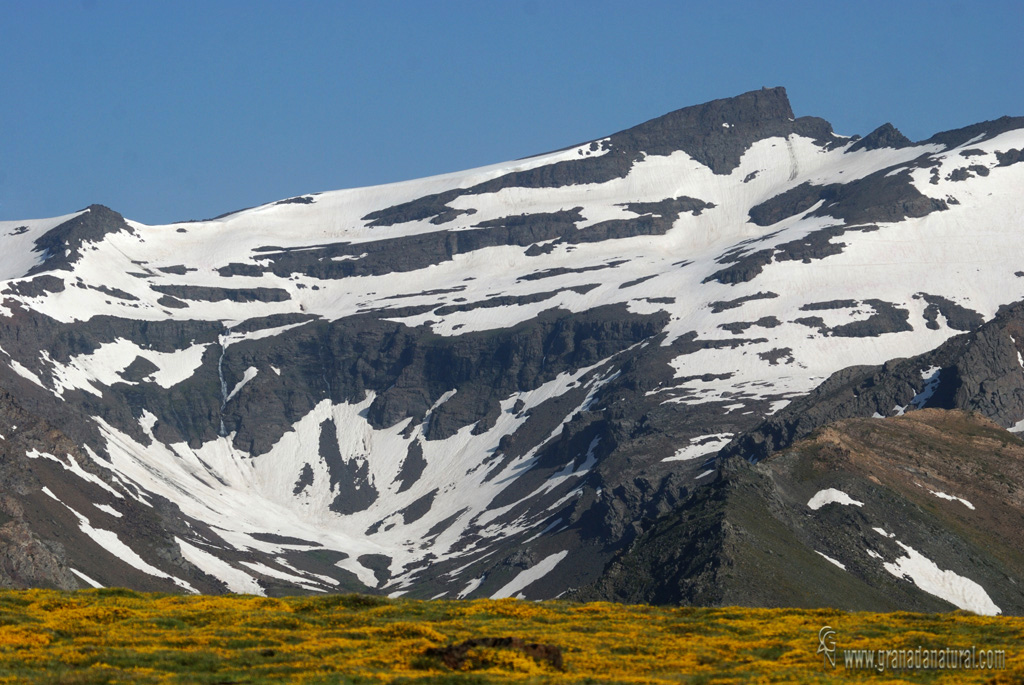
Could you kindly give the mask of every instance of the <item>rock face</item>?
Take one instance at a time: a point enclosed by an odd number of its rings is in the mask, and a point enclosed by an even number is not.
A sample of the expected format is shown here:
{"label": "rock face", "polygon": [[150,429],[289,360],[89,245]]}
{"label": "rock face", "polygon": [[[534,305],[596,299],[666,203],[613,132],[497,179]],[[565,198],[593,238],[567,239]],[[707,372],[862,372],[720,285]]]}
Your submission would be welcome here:
{"label": "rock face", "polygon": [[[600,595],[711,603],[737,598],[717,564],[737,547],[736,488],[749,481],[743,512],[775,497],[759,468],[738,464],[728,480],[715,474],[727,454],[760,460],[834,420],[936,407],[972,409],[1008,428],[1024,419],[1015,309],[998,310],[1024,298],[1021,241],[1024,121],[1003,118],[913,144],[888,125],[862,138],[840,137],[822,119],[794,116],[783,89],[773,88],[686,108],[596,141],[508,164],[389,186],[299,196],[200,222],[144,227],[98,205],[55,219],[0,223],[0,410],[0,476],[9,484],[0,503],[0,581],[13,585],[122,585],[163,591],[324,592],[356,590],[423,597],[558,596],[573,588],[607,588]],[[668,576],[627,591],[609,580],[629,557],[662,564]],[[927,606],[920,595],[905,591],[906,606]]]}

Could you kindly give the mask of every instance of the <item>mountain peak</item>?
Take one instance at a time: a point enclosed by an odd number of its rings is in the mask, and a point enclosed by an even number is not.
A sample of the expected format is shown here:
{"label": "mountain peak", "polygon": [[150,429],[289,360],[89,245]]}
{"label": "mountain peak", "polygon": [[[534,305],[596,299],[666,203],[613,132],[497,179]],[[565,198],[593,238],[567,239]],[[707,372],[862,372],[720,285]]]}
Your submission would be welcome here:
{"label": "mountain peak", "polygon": [[132,232],[131,228],[125,221],[123,216],[103,205],[93,204],[81,211],[78,215],[46,232],[35,241],[36,250],[44,254],[44,261],[29,273],[35,273],[56,269],[70,270],[70,264],[80,256],[79,251],[84,242],[98,242],[108,233],[124,231]]}
{"label": "mountain peak", "polygon": [[859,150],[871,150],[883,148],[889,148],[898,149],[911,146],[913,142],[907,138],[896,128],[892,124],[887,122],[870,133],[852,145],[846,152],[853,152]]}
{"label": "mountain peak", "polygon": [[841,141],[832,135],[832,127],[827,121],[813,116],[795,119],[784,87],[762,89],[677,110],[604,138],[590,142],[585,157],[580,145],[580,157],[521,171],[514,171],[465,189],[454,189],[371,212],[362,218],[373,226],[388,226],[415,220],[427,219],[436,224],[448,223],[461,214],[448,204],[460,195],[492,193],[504,188],[549,188],[570,185],[599,184],[618,178],[625,178],[636,164],[651,156],[667,157],[680,150],[721,176],[729,174],[738,166],[743,155],[755,142],[771,137],[785,137],[794,134],[812,139],[820,146],[831,149]]}
{"label": "mountain peak", "polygon": [[722,123],[727,123],[731,126],[739,124],[762,124],[769,121],[785,122],[795,120],[785,87],[780,86],[775,87],[764,87],[734,96],[712,100],[701,104],[687,106],[653,119],[628,130],[635,130],[658,123],[665,125],[671,122],[677,125],[718,127],[723,128]]}
{"label": "mountain peak", "polygon": [[743,154],[754,142],[769,137],[797,134],[811,138],[823,145],[833,145],[831,125],[825,120],[814,117],[795,118],[784,87],[765,88],[677,110],[611,136],[610,143],[615,147],[646,152],[650,155],[667,155],[680,149],[718,174],[730,174],[739,164]]}

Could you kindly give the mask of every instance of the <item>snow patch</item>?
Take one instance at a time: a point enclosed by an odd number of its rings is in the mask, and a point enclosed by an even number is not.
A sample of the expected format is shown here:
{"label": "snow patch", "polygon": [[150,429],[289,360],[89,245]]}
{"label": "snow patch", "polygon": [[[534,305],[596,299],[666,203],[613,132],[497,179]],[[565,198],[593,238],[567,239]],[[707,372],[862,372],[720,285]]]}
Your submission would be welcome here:
{"label": "snow patch", "polygon": [[833,488],[828,488],[818,492],[808,501],[807,506],[813,510],[817,510],[826,505],[833,503],[843,505],[863,506],[863,502],[855,500],[844,492]]}
{"label": "snow patch", "polygon": [[54,228],[89,211],[85,209],[74,213],[57,217],[27,221],[0,221],[0,237],[3,241],[3,250],[0,254],[0,281],[14,280],[23,276],[34,267],[42,263],[47,255],[38,249],[35,241]]}
{"label": "snow patch", "polygon": [[52,366],[55,392],[62,397],[67,390],[79,389],[102,397],[102,392],[95,384],[110,386],[119,383],[134,385],[136,381],[127,381],[121,375],[136,358],[141,357],[156,366],[158,370],[143,379],[168,389],[190,378],[201,367],[203,355],[208,345],[196,345],[172,352],[160,352],[143,348],[133,342],[123,339],[118,339],[112,342],[103,344],[91,353],[72,357],[67,364],[62,364],[51,359],[47,351],[42,356]]}
{"label": "snow patch", "polygon": [[66,463],[51,454],[32,449],[26,453],[27,458],[34,459],[43,458],[58,463],[66,470],[86,481],[97,485],[115,497],[120,499],[124,499],[123,495],[115,490],[108,484],[97,476],[85,470],[80,466],[72,455],[68,454],[67,457],[70,463]]}
{"label": "snow patch", "polygon": [[104,504],[94,504],[97,509],[117,518],[122,518],[123,514],[112,507],[108,505]]}
{"label": "snow patch", "polygon": [[819,551],[815,550],[816,553],[828,561],[841,569],[845,571],[846,569],[845,565],[837,560],[832,558],[825,554]]}
{"label": "snow patch", "polygon": [[458,599],[463,599],[468,596],[478,588],[483,583],[487,576],[485,575],[471,580],[467,585],[457,596]]}
{"label": "snow patch", "polygon": [[74,568],[70,567],[69,566],[69,570],[87,584],[93,588],[100,589],[104,588],[104,586],[83,573]]}
{"label": "snow patch", "polygon": [[319,592],[326,592],[323,588],[313,584],[306,578],[279,570],[258,562],[242,561],[240,563],[254,571],[263,575],[293,583],[298,586],[310,591]]}
{"label": "snow patch", "polygon": [[227,335],[221,336],[221,343],[225,348],[233,344],[243,341],[253,341],[275,336],[290,330],[306,325],[313,320],[306,321],[261,329],[254,331],[241,333],[233,331]]}
{"label": "snow patch", "polygon": [[717,452],[729,442],[734,434],[732,433],[716,433],[697,437],[690,440],[690,444],[677,450],[674,455],[663,459],[662,462],[681,461],[686,461],[696,459]]}
{"label": "snow patch", "polygon": [[48,389],[36,374],[29,370],[25,366],[15,359],[0,346],[0,352],[10,359],[9,366],[12,370],[20,376],[30,381],[44,389]]}
{"label": "snow patch", "polygon": [[526,540],[524,541],[524,545],[544,535],[558,527],[563,521],[563,518],[558,518],[549,524],[543,529]]}
{"label": "snow patch", "polygon": [[500,599],[514,596],[553,570],[568,554],[567,550],[550,555],[532,567],[521,572],[512,580],[492,595],[490,599]]}
{"label": "snow patch", "polygon": [[253,379],[255,378],[258,373],[258,369],[250,366],[245,370],[243,377],[235,386],[227,396],[225,400],[225,404],[231,400],[241,389]]}
{"label": "snow patch", "polygon": [[958,501],[971,510],[975,510],[974,504],[962,498],[958,497],[939,491],[928,490],[931,494],[939,498],[950,501]]}
{"label": "snow patch", "polygon": [[961,609],[984,615],[996,615],[1001,613],[1001,609],[994,604],[981,585],[950,570],[942,570],[932,561],[911,547],[898,541],[896,543],[905,551],[906,556],[883,564],[885,570],[896,577],[910,580],[922,590],[932,595],[945,600]]}
{"label": "snow patch", "polygon": [[[93,527],[87,518],[65,503],[62,503],[78,520],[80,530],[101,547],[116,558],[144,573],[161,578],[169,579],[177,585],[190,593],[199,594],[199,592],[187,582],[152,566],[121,540],[115,532]],[[56,499],[53,493],[44,488],[44,492]]]}
{"label": "snow patch", "polygon": [[253,577],[241,570],[234,567],[212,554],[177,537],[175,539],[181,551],[183,557],[202,571],[224,583],[230,592],[241,594],[248,594],[265,596],[265,592],[259,584]]}
{"label": "snow patch", "polygon": [[317,579],[328,585],[336,585],[340,584],[340,580],[324,575],[305,571],[301,571],[288,562],[285,558],[279,556],[274,559],[276,563],[293,572],[299,575]]}
{"label": "snow patch", "polygon": [[[941,367],[934,366],[921,371],[921,378],[926,381],[924,388],[912,399],[910,403],[914,408],[918,409],[922,408],[933,395],[939,386],[940,381]],[[900,414],[904,413],[900,410]]]}

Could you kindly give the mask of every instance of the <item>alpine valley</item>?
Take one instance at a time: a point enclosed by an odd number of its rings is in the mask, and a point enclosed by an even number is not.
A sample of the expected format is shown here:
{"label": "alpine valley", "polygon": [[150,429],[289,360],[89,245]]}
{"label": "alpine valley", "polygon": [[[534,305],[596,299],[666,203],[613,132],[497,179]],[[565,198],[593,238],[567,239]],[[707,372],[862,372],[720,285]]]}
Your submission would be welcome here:
{"label": "alpine valley", "polygon": [[0,223],[0,586],[121,586],[163,592],[284,594],[356,591],[415,597],[575,598],[643,602],[1024,613],[1024,440],[1024,336],[1024,118],[1005,117],[911,142],[889,123],[863,137],[838,135],[822,118],[794,116],[783,88],[771,88],[683,109],[602,139],[514,162],[385,186],[302,195],[208,220],[148,227],[99,204],[62,217]]}

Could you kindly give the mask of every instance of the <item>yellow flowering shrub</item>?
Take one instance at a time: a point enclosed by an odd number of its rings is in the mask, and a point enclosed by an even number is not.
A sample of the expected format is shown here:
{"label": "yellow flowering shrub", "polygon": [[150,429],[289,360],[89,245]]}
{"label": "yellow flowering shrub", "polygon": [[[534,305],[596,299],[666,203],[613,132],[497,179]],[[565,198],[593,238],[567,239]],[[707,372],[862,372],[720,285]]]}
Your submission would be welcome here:
{"label": "yellow flowering shrub", "polygon": [[[854,613],[826,610],[658,607],[513,600],[421,601],[360,596],[264,598],[245,596],[187,596],[147,595],[124,590],[89,590],[73,593],[31,590],[0,592],[0,683],[209,683],[468,682],[533,683],[675,683],[693,681],[724,683],[832,682],[838,676],[851,682],[950,682],[1007,683],[1024,681],[1024,661],[1017,647],[1024,644],[1024,618],[967,614]],[[913,649],[919,646],[1006,650],[1006,669],[910,672],[844,669],[841,649]],[[561,649],[563,670],[514,648],[473,646],[454,669],[435,654],[437,649],[485,638],[515,637]],[[837,667],[827,667],[819,651],[819,630],[827,624],[836,631]]]}

